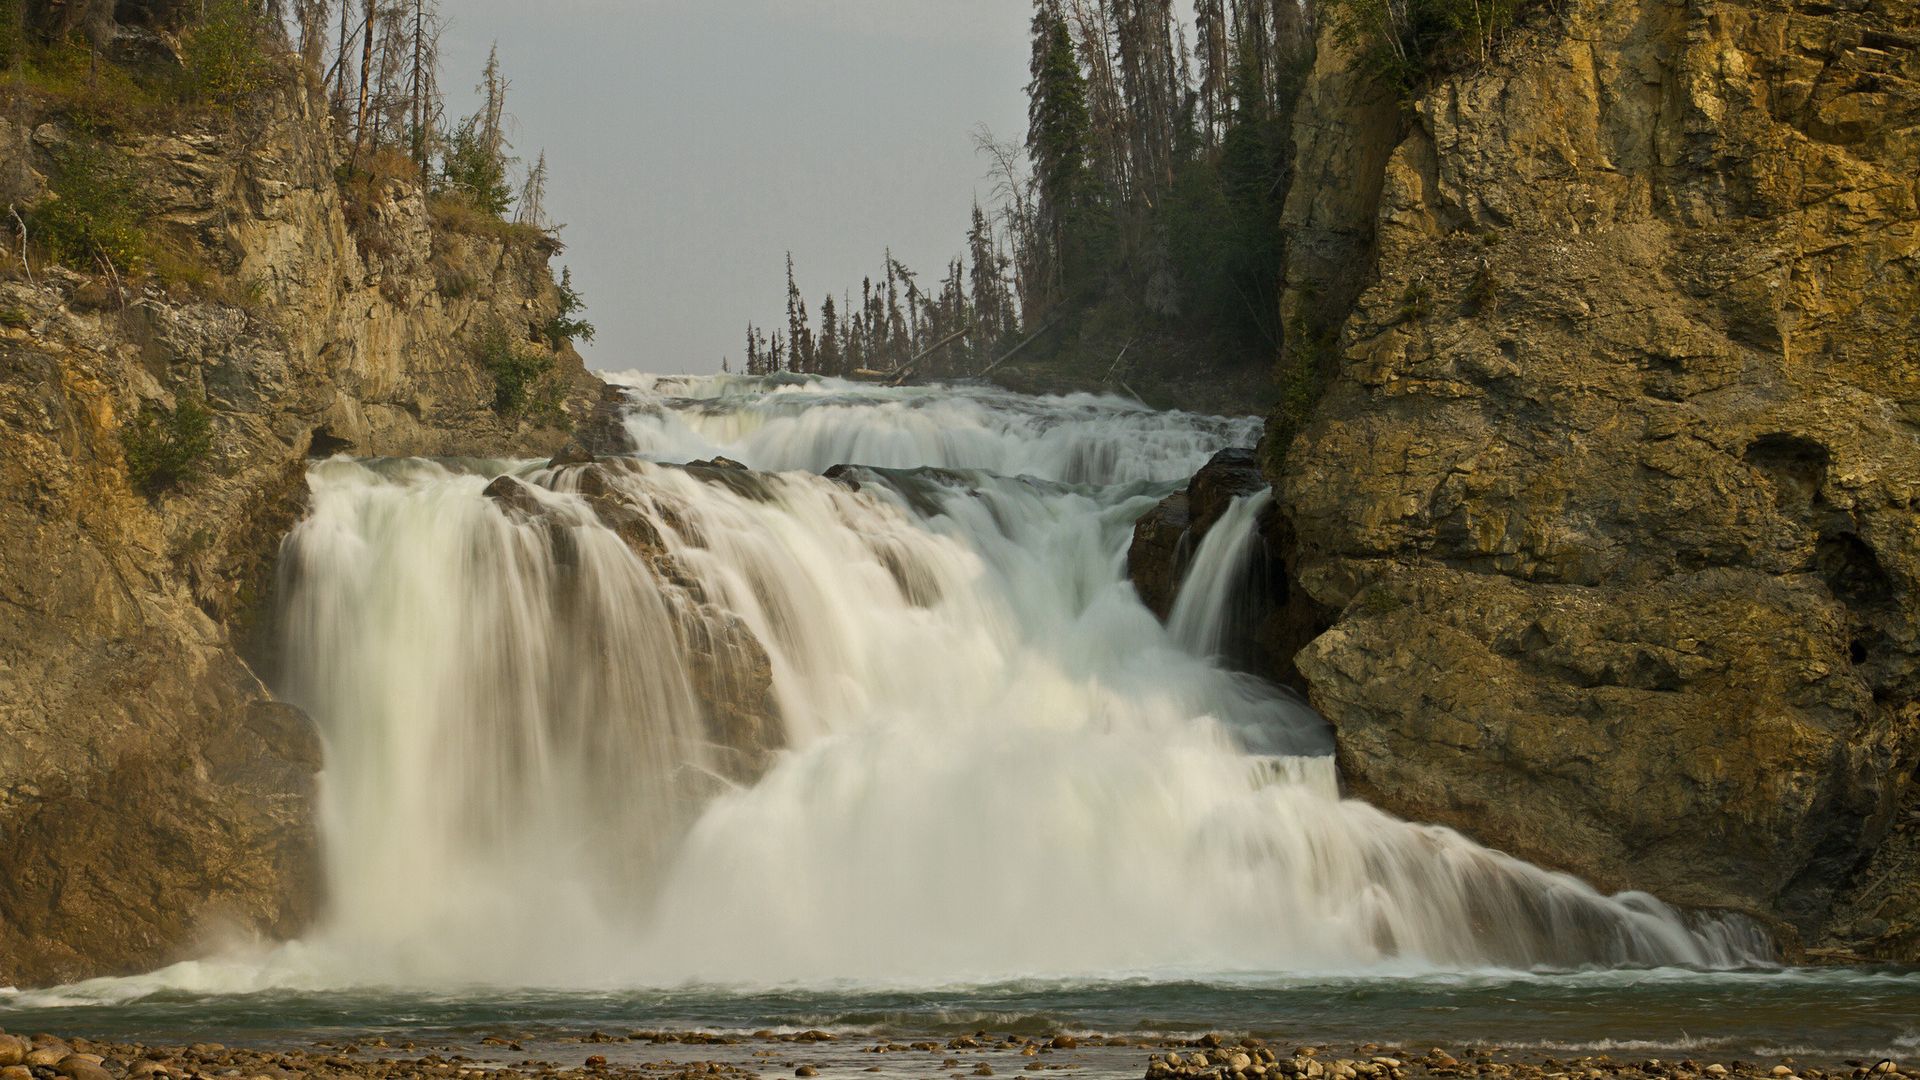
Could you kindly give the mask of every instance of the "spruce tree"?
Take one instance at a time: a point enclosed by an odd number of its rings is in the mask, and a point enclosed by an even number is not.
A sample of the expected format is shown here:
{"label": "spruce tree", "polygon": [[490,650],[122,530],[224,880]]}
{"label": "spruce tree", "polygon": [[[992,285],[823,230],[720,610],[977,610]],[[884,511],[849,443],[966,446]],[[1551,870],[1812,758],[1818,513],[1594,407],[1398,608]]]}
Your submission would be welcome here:
{"label": "spruce tree", "polygon": [[830,293],[823,300],[821,306],[821,331],[815,347],[815,369],[817,373],[837,375],[842,373],[842,351],[838,315],[834,299]]}
{"label": "spruce tree", "polygon": [[1085,237],[1075,234],[1087,225],[1096,200],[1088,164],[1090,129],[1086,87],[1068,28],[1054,0],[1038,0],[1033,21],[1028,146],[1038,197],[1038,227],[1044,243],[1044,271],[1046,280],[1039,297],[1047,307],[1058,302],[1088,269]]}

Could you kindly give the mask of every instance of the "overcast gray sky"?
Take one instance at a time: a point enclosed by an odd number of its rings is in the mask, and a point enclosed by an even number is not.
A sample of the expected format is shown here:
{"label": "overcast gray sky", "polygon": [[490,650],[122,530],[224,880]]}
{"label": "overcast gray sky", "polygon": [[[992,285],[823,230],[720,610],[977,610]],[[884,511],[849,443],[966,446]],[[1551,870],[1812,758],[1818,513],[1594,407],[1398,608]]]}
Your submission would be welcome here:
{"label": "overcast gray sky", "polygon": [[1002,139],[1024,136],[1028,0],[441,0],[449,26],[441,48],[450,109],[471,110],[470,89],[494,40],[509,80],[515,153],[530,160],[545,148],[551,175],[547,203],[568,248],[557,262],[571,266],[599,334],[586,356],[594,368],[666,371],[715,371],[723,354],[740,363],[745,322],[784,323],[784,253],[791,250],[811,310],[829,288],[858,290],[860,275],[878,272],[886,244],[909,266],[932,278],[963,249],[972,198],[991,194],[969,130],[984,122]]}

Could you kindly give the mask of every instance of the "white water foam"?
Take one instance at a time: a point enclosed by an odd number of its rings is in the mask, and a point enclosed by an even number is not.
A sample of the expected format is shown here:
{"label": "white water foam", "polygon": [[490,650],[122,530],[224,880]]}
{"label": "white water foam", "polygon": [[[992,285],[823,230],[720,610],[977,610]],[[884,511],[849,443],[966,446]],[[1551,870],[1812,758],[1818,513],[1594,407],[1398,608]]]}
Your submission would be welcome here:
{"label": "white water foam", "polygon": [[[578,470],[517,467],[547,520],[525,521],[482,493],[490,477],[430,462],[326,462],[312,470],[313,507],[284,552],[289,695],[320,721],[329,751],[323,790],[329,909],[311,939],[260,958],[185,965],[173,978],[193,984],[615,987],[697,983],[927,985],[1009,978],[1238,972],[1408,973],[1526,966],[1729,965],[1761,959],[1765,945],[1726,926],[1701,934],[1650,896],[1614,896],[1338,795],[1325,730],[1307,709],[1210,659],[1262,496],[1237,503],[1200,553],[1169,632],[1144,609],[1123,577],[1130,523],[1217,448],[1250,439],[1247,423],[1152,413],[1108,398],[1031,399],[993,391],[870,390],[824,381],[778,385],[726,378],[638,381],[634,431],[651,457],[683,460],[720,453],[785,473],[731,482],[641,461],[604,470],[626,502],[646,514],[692,593],[740,620],[767,649],[786,750],[748,787],[727,785],[693,685],[694,648],[656,570],[606,527],[576,489]],[[890,467],[938,466],[943,472],[853,471],[859,489],[805,472],[867,453]]]}

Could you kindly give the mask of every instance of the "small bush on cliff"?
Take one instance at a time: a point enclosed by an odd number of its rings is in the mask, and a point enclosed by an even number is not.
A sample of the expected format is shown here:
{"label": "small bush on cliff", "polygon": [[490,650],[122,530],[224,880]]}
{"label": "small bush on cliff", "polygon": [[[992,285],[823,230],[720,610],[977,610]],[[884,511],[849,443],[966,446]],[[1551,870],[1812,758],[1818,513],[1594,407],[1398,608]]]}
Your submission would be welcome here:
{"label": "small bush on cliff", "polygon": [[101,258],[119,270],[138,269],[146,260],[149,240],[143,228],[145,212],[136,175],[130,163],[109,144],[79,133],[56,151],[51,196],[32,208],[30,225],[51,258],[73,268],[89,269]]}
{"label": "small bush on cliff", "polygon": [[438,229],[463,235],[492,239],[508,245],[529,246],[546,243],[557,250],[558,245],[547,232],[532,225],[510,221],[477,207],[462,194],[441,192],[428,197],[428,209],[434,226]]}
{"label": "small bush on cliff", "polygon": [[256,95],[268,85],[273,68],[264,51],[264,22],[262,16],[248,0],[215,0],[207,6],[205,14],[183,37],[181,51],[182,67],[180,96],[193,102],[232,107]]}
{"label": "small bush on cliff", "polygon": [[481,365],[493,378],[495,391],[492,407],[502,417],[526,419],[538,423],[557,423],[565,420],[561,404],[563,388],[555,376],[555,357],[525,341],[516,340],[504,325],[495,324],[480,338],[478,359]]}
{"label": "small bush on cliff", "polygon": [[1465,62],[1486,62],[1503,35],[1512,27],[1526,0],[1323,0],[1321,10],[1339,39],[1358,51],[1361,64],[1406,100],[1439,70]]}
{"label": "small bush on cliff", "polygon": [[508,177],[508,163],[495,141],[490,141],[477,118],[469,117],[448,133],[443,153],[442,179],[446,190],[463,198],[474,208],[495,218],[501,218],[511,205],[513,193]]}
{"label": "small bush on cliff", "polygon": [[197,399],[183,397],[171,412],[151,403],[144,405],[135,420],[121,429],[121,438],[131,486],[150,497],[198,479],[203,473],[205,460],[212,450],[212,412]]}
{"label": "small bush on cliff", "polygon": [[592,324],[575,316],[585,309],[584,297],[572,286],[570,268],[563,268],[557,287],[560,299],[558,312],[543,325],[542,332],[551,347],[557,350],[573,340],[591,341],[596,333]]}
{"label": "small bush on cliff", "polygon": [[12,70],[19,64],[24,55],[26,43],[24,19],[24,0],[0,0],[0,71]]}

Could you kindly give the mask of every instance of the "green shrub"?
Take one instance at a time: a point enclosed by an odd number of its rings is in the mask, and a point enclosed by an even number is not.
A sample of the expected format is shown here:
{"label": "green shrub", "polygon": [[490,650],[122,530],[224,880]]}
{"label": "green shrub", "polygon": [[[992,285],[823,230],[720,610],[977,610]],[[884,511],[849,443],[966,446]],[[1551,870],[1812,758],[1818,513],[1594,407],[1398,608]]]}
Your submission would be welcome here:
{"label": "green shrub", "polygon": [[1271,416],[1263,444],[1266,449],[1266,468],[1270,475],[1280,475],[1291,441],[1306,426],[1336,367],[1339,355],[1337,326],[1323,325],[1324,320],[1308,316],[1304,311],[1313,301],[1316,289],[1304,289],[1307,299],[1285,326],[1284,343],[1277,378],[1281,388],[1280,400]]}
{"label": "green shrub", "polygon": [[134,71],[116,64],[98,62],[87,46],[61,41],[48,44],[31,44],[16,49],[11,64],[0,60],[0,104],[17,107],[24,112],[64,117],[70,127],[106,130],[147,128],[176,106],[177,96],[170,80],[160,85]]}
{"label": "green shrub", "polygon": [[25,0],[0,0],[0,71],[11,70],[18,66],[24,55],[26,44],[24,17]]}
{"label": "green shrub", "polygon": [[1390,614],[1405,607],[1407,602],[1384,586],[1376,584],[1362,592],[1355,600],[1353,606],[1360,614],[1371,616],[1381,616]]}
{"label": "green shrub", "polygon": [[1424,282],[1409,283],[1400,296],[1400,307],[1396,313],[1398,322],[1415,321],[1430,314],[1432,306],[1432,288]]}
{"label": "green shrub", "polygon": [[1462,298],[1462,304],[1469,314],[1478,315],[1491,313],[1496,309],[1501,283],[1488,264],[1483,259],[1477,266]]}
{"label": "green shrub", "polygon": [[564,389],[555,376],[555,357],[523,341],[516,341],[504,326],[496,324],[481,336],[478,361],[493,379],[495,392],[492,405],[496,413],[507,418],[523,418],[539,423],[559,423],[566,419],[561,404]]}
{"label": "green shrub", "polygon": [[204,473],[204,461],[212,449],[212,414],[200,400],[182,397],[175,409],[169,411],[151,403],[144,405],[133,423],[123,427],[121,437],[130,483],[137,490],[151,497],[199,478]]}
{"label": "green shrub", "polygon": [[87,268],[100,256],[120,270],[138,269],[147,259],[149,241],[143,227],[145,212],[135,171],[117,149],[80,132],[55,152],[51,197],[42,201],[31,210],[30,230],[54,260],[75,268]]}
{"label": "green shrub", "polygon": [[10,308],[0,309],[0,325],[12,329],[27,329],[31,324],[30,317],[24,309],[14,307]]}
{"label": "green shrub", "polygon": [[449,134],[443,152],[443,182],[446,191],[463,197],[474,208],[496,219],[503,217],[511,203],[513,193],[507,177],[507,163],[497,147],[490,144],[479,129],[477,118],[467,118]]}
{"label": "green shrub", "polygon": [[254,97],[268,85],[273,70],[263,48],[264,30],[262,17],[248,0],[212,0],[202,18],[182,38],[180,95],[188,101],[231,107]]}
{"label": "green shrub", "polygon": [[558,313],[543,325],[542,333],[552,348],[557,350],[574,340],[591,341],[596,333],[592,324],[574,316],[585,309],[584,297],[572,286],[570,268],[564,268],[557,286],[560,298]]}
{"label": "green shrub", "polygon": [[1406,100],[1414,96],[1426,81],[1445,67],[1469,61],[1485,62],[1503,35],[1514,23],[1525,0],[1323,0],[1321,12],[1330,21],[1337,38],[1357,50],[1360,64]]}

